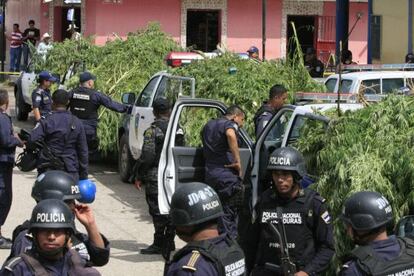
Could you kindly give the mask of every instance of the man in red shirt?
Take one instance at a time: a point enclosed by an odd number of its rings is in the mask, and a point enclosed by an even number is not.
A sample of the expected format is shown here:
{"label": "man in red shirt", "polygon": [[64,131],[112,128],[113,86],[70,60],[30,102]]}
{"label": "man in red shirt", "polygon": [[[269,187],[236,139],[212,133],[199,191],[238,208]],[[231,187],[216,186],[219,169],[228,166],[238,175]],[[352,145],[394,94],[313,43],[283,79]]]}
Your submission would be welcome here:
{"label": "man in red shirt", "polygon": [[22,39],[23,37],[21,32],[19,29],[19,24],[15,23],[14,25],[13,23],[13,32],[9,35],[6,34],[7,39],[10,41],[10,71],[13,72],[18,72],[20,69],[21,52],[22,48],[22,43],[23,43]]}

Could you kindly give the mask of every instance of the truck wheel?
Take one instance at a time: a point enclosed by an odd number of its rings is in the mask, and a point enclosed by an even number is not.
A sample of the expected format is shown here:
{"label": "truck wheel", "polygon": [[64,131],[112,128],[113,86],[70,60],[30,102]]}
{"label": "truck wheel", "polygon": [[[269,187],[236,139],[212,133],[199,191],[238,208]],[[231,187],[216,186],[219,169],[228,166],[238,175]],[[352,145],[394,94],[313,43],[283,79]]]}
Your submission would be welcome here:
{"label": "truck wheel", "polygon": [[18,121],[25,121],[28,119],[28,115],[30,111],[30,106],[24,102],[24,101],[21,90],[17,87],[15,95],[15,109],[16,117]]}
{"label": "truck wheel", "polygon": [[133,165],[133,159],[129,150],[128,143],[128,136],[124,134],[123,134],[120,140],[119,149],[118,164],[118,168],[121,180],[126,183],[129,183],[129,178],[130,178]]}

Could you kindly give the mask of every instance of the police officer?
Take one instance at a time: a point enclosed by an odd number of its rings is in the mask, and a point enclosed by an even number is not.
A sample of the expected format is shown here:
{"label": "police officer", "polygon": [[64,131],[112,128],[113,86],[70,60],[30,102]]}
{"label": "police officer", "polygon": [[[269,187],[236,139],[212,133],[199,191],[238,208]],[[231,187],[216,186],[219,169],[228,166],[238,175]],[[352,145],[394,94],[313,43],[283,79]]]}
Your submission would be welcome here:
{"label": "police officer", "polygon": [[188,244],[177,252],[174,256],[169,268],[167,267],[165,275],[170,276],[203,276],[208,275],[212,276],[219,275],[221,276],[230,275],[234,276],[245,275],[245,261],[243,252],[237,243],[226,233],[219,233],[217,225],[219,217],[223,215],[223,211],[219,197],[212,188],[202,183],[188,183],[177,189],[172,198],[170,212],[173,224],[175,224],[177,235]]}
{"label": "police officer", "polygon": [[53,82],[57,82],[59,80],[53,76],[50,72],[46,71],[41,71],[38,76],[38,80],[37,80],[39,84],[37,88],[32,92],[32,105],[34,117],[37,123],[41,118],[44,118],[51,113],[52,109],[52,99],[51,95],[50,88]]}
{"label": "police officer", "polygon": [[[78,187],[71,176],[64,172],[60,171],[48,171],[37,178],[33,186],[31,195],[38,203],[44,200],[53,199],[63,200],[72,211],[87,231],[88,235],[82,233],[74,228],[74,232],[71,238],[71,248],[77,251],[80,255],[82,259],[86,261],[89,265],[98,266],[102,266],[108,263],[109,259],[110,251],[109,243],[105,236],[100,233],[91,208],[85,204],[80,204],[75,201],[81,199],[81,195]],[[13,245],[9,259],[28,251],[33,248],[33,236],[28,231],[30,221],[26,221],[17,227],[13,232]]]}
{"label": "police officer", "polygon": [[327,268],[334,253],[333,236],[333,229],[328,211],[324,199],[311,189],[302,189],[299,184],[300,180],[306,173],[305,160],[299,151],[289,147],[276,149],[270,156],[267,169],[271,171],[274,186],[264,192],[256,208],[257,217],[247,238],[246,258],[249,270],[253,268],[252,275],[284,275],[280,272],[273,271],[267,267],[266,263],[281,265],[281,243],[277,237],[270,229],[269,220],[273,223],[275,218],[281,218],[285,227],[287,248],[292,261],[296,266],[297,271],[296,276],[313,275],[320,275]]}
{"label": "police officer", "polygon": [[29,138],[29,144],[33,144],[39,141],[44,141],[38,162],[38,173],[40,174],[48,170],[63,170],[70,174],[76,182],[83,179],[87,179],[88,173],[88,151],[85,133],[83,126],[79,119],[66,110],[69,100],[69,93],[64,90],[56,90],[53,95],[53,112],[45,120],[41,120],[32,131]]}
{"label": "police officer", "polygon": [[240,107],[233,105],[228,108],[224,117],[211,120],[203,127],[202,134],[203,150],[205,161],[205,182],[213,188],[219,196],[223,205],[224,215],[221,217],[219,227],[221,232],[227,231],[232,238],[237,238],[238,234],[237,228],[238,226],[238,209],[242,201],[243,197],[242,170],[238,143],[239,129],[244,125],[245,113]]}
{"label": "police officer", "polygon": [[152,217],[155,231],[153,243],[147,248],[140,250],[141,254],[161,254],[163,248],[168,246],[171,250],[175,250],[174,239],[174,232],[170,222],[169,215],[161,215],[158,205],[158,165],[169,121],[171,107],[169,101],[165,98],[157,98],[153,105],[153,111],[155,119],[151,125],[144,133],[144,139],[142,153],[134,168],[135,170],[135,186],[140,190],[143,181],[145,184],[145,194],[147,203],[149,208],[149,212]]}
{"label": "police officer", "polygon": [[101,105],[114,111],[122,113],[130,112],[130,106],[125,105],[115,102],[109,97],[100,92],[96,91],[94,88],[96,77],[87,71],[80,74],[79,81],[80,79],[80,86],[70,92],[70,102],[69,107],[71,112],[80,119],[83,124],[85,130],[89,151],[91,161],[98,158],[98,147],[99,143],[97,135],[98,111]]}
{"label": "police officer", "polygon": [[287,89],[282,85],[276,84],[270,88],[269,93],[269,97],[268,101],[263,103],[263,104],[256,113],[254,117],[255,131],[256,137],[257,139],[267,124],[271,119],[285,103],[288,97]]}
{"label": "police officer", "polygon": [[[6,112],[8,108],[9,102],[8,92],[4,89],[0,89],[0,227],[4,225],[12,203],[12,183],[13,167],[15,159],[15,152],[16,146],[23,146],[22,142],[14,132],[11,119]],[[0,249],[9,249],[11,245],[11,241],[3,236],[0,229]]]}
{"label": "police officer", "polygon": [[412,275],[414,270],[414,241],[409,238],[397,238],[393,235],[387,236],[387,225],[393,222],[393,215],[391,206],[386,198],[377,192],[367,191],[362,191],[354,194],[345,201],[343,212],[341,218],[345,224],[347,233],[358,247],[353,250],[350,255],[351,260],[344,265],[340,274],[344,276],[383,275]]}
{"label": "police officer", "polygon": [[307,48],[304,60],[304,64],[309,73],[312,78],[321,78],[323,77],[324,69],[324,65],[318,58],[317,60],[316,50],[313,48]]}
{"label": "police officer", "polygon": [[249,59],[256,61],[260,61],[259,56],[259,49],[255,46],[251,46],[247,51]]}
{"label": "police officer", "polygon": [[86,264],[75,250],[68,250],[68,245],[75,230],[72,211],[69,208],[63,201],[55,199],[48,199],[40,202],[34,207],[30,221],[30,226],[29,231],[33,237],[33,248],[17,257],[13,258],[6,262],[2,270],[1,274],[6,276],[11,275],[15,276],[38,275],[100,275],[100,273],[94,269],[86,266]]}

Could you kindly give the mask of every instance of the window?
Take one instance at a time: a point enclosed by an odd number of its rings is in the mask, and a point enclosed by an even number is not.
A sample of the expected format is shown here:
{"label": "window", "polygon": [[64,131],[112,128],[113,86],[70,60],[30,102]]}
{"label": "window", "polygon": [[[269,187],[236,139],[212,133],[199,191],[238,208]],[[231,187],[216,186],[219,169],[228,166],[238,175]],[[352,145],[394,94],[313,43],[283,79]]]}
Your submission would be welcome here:
{"label": "window", "polygon": [[189,80],[185,80],[174,78],[167,76],[163,76],[158,86],[155,96],[154,101],[160,97],[164,97],[168,99],[173,106],[176,100],[179,96],[191,96],[191,83]]}
{"label": "window", "polygon": [[[202,147],[201,132],[205,125],[209,120],[219,118],[223,116],[223,112],[218,109],[214,107],[203,107],[189,106],[185,106],[180,114],[179,123],[179,128],[177,131],[177,135],[181,130],[183,133],[183,138],[184,142],[179,142],[184,144],[188,147]],[[176,140],[176,146],[178,146],[177,139]]]}
{"label": "window", "polygon": [[404,87],[404,79],[402,78],[398,78],[400,79],[382,79],[382,93],[385,94],[391,93],[400,88]]}
{"label": "window", "polygon": [[325,121],[313,119],[305,116],[297,116],[293,123],[291,132],[289,134],[287,145],[290,146],[294,146],[297,141],[300,137],[306,140],[306,136],[308,135],[312,135],[314,129],[316,131],[322,128],[325,129],[327,125]]}
{"label": "window", "polygon": [[349,93],[351,92],[352,80],[342,80],[341,83],[340,91],[338,92],[343,93]]}
{"label": "window", "polygon": [[361,88],[363,93],[366,94],[380,94],[380,79],[374,79],[370,80],[365,80],[361,82]]}
{"label": "window", "polygon": [[150,80],[150,81],[141,93],[137,100],[136,105],[137,106],[145,107],[149,107],[152,95],[156,85],[159,79],[159,77],[154,77],[154,78]]}
{"label": "window", "polygon": [[267,134],[265,140],[266,141],[276,141],[281,142],[283,139],[286,127],[293,112],[292,110],[287,110],[280,116],[277,122],[275,122],[271,129]]}
{"label": "window", "polygon": [[327,82],[325,84],[326,87],[328,92],[335,92],[335,88],[337,81],[337,79],[335,78],[334,78],[327,80]]}
{"label": "window", "polygon": [[372,58],[376,59],[380,59],[381,57],[381,16],[376,15],[372,15],[371,18],[371,25],[370,23],[371,29],[371,52]]}

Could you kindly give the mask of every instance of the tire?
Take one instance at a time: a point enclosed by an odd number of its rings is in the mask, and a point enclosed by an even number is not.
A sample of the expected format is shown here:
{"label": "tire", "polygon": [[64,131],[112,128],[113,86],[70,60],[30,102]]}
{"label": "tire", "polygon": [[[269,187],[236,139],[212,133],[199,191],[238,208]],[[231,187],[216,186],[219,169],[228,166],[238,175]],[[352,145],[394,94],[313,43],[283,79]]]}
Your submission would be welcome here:
{"label": "tire", "polygon": [[120,176],[121,180],[126,183],[129,183],[129,179],[132,173],[133,161],[134,161],[130,152],[128,144],[128,136],[125,134],[123,134],[120,139],[119,147],[118,160],[118,169]]}
{"label": "tire", "polygon": [[30,106],[24,102],[21,89],[17,86],[16,85],[15,94],[15,109],[16,117],[18,121],[27,121],[29,112],[30,112]]}

